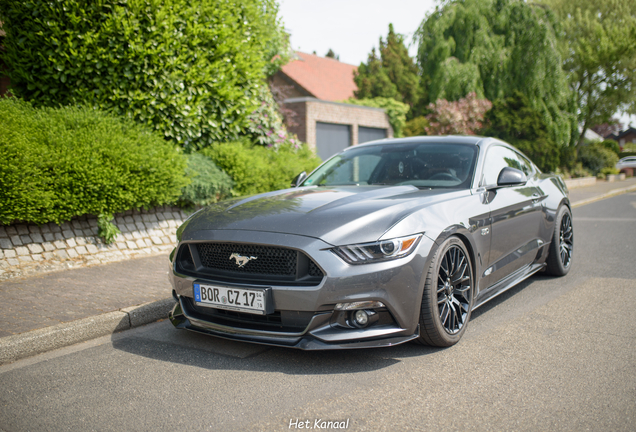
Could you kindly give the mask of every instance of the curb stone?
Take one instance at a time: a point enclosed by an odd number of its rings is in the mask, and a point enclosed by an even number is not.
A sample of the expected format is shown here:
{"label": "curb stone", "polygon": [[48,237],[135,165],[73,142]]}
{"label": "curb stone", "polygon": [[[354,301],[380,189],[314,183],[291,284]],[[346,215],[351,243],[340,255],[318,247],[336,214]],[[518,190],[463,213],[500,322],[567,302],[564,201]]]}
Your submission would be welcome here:
{"label": "curb stone", "polygon": [[636,185],[628,187],[610,190],[610,191],[601,195],[596,196],[586,199],[575,202],[571,204],[572,208],[579,207],[596,201],[615,196],[634,191],[636,191]]}
{"label": "curb stone", "polygon": [[99,337],[129,329],[153,322],[167,317],[169,312],[175,304],[173,297],[95,316],[60,324],[15,335],[0,338],[0,366],[9,363],[38,354],[72,345]]}

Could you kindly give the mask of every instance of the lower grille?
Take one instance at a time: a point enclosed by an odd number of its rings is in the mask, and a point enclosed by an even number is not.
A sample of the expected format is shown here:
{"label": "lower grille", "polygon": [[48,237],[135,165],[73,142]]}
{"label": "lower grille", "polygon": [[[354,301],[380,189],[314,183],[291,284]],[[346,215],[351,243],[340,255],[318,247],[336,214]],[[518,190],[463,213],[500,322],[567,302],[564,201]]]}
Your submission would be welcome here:
{"label": "lower grille", "polygon": [[192,299],[187,297],[181,297],[188,314],[203,320],[227,326],[248,329],[285,332],[295,333],[296,332],[302,332],[309,324],[314,314],[313,312],[298,312],[286,311],[265,315],[252,314],[205,307],[196,305]]}

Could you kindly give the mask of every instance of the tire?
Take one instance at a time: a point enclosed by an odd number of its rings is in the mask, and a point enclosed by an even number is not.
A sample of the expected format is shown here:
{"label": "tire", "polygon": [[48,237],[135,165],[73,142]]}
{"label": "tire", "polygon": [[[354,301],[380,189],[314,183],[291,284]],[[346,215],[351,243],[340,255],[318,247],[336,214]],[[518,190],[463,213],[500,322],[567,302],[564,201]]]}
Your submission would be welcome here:
{"label": "tire", "polygon": [[456,344],[461,338],[466,329],[471,313],[473,304],[474,282],[473,271],[469,253],[461,240],[456,237],[450,237],[440,246],[435,254],[427,271],[420,313],[420,336],[416,341],[425,345],[441,347],[447,347]]}
{"label": "tire", "polygon": [[571,213],[567,206],[561,206],[557,213],[553,235],[551,243],[549,247],[549,253],[546,262],[547,264],[546,273],[555,276],[563,276],[567,274],[571,268],[573,252],[573,229]]}

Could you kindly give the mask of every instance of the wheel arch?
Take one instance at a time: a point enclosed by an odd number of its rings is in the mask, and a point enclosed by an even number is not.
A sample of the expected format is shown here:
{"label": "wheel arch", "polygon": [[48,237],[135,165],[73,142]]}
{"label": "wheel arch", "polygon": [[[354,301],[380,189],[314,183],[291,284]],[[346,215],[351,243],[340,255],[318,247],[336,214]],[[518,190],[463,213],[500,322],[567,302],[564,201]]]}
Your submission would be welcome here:
{"label": "wheel arch", "polygon": [[481,268],[478,262],[478,255],[475,250],[476,246],[471,240],[471,234],[461,226],[452,226],[443,231],[434,242],[436,246],[434,254],[435,254],[443,242],[452,236],[456,237],[461,241],[468,252],[470,258],[475,286],[475,291],[473,294],[474,298],[479,292],[479,286],[480,278],[478,277],[479,271],[477,270]]}

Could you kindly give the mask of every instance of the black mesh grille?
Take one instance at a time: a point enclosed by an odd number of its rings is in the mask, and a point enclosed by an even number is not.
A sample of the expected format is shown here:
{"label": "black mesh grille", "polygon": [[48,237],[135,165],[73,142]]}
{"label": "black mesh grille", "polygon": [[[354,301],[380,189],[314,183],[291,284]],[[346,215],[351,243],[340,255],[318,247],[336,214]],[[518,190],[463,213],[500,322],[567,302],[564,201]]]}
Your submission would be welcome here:
{"label": "black mesh grille", "polygon": [[295,276],[297,264],[297,252],[289,249],[256,245],[224,243],[198,243],[197,249],[202,265],[210,269],[223,270],[242,273],[248,273],[268,275]]}
{"label": "black mesh grille", "polygon": [[266,315],[251,314],[212,308],[196,305],[192,298],[185,297],[181,297],[187,313],[197,318],[223,325],[241,328],[282,332],[300,332],[306,329],[314,315],[314,312],[279,311]]}
{"label": "black mesh grille", "polygon": [[323,277],[324,275],[321,269],[311,260],[309,262],[309,272],[308,272],[310,276],[319,277]]}

